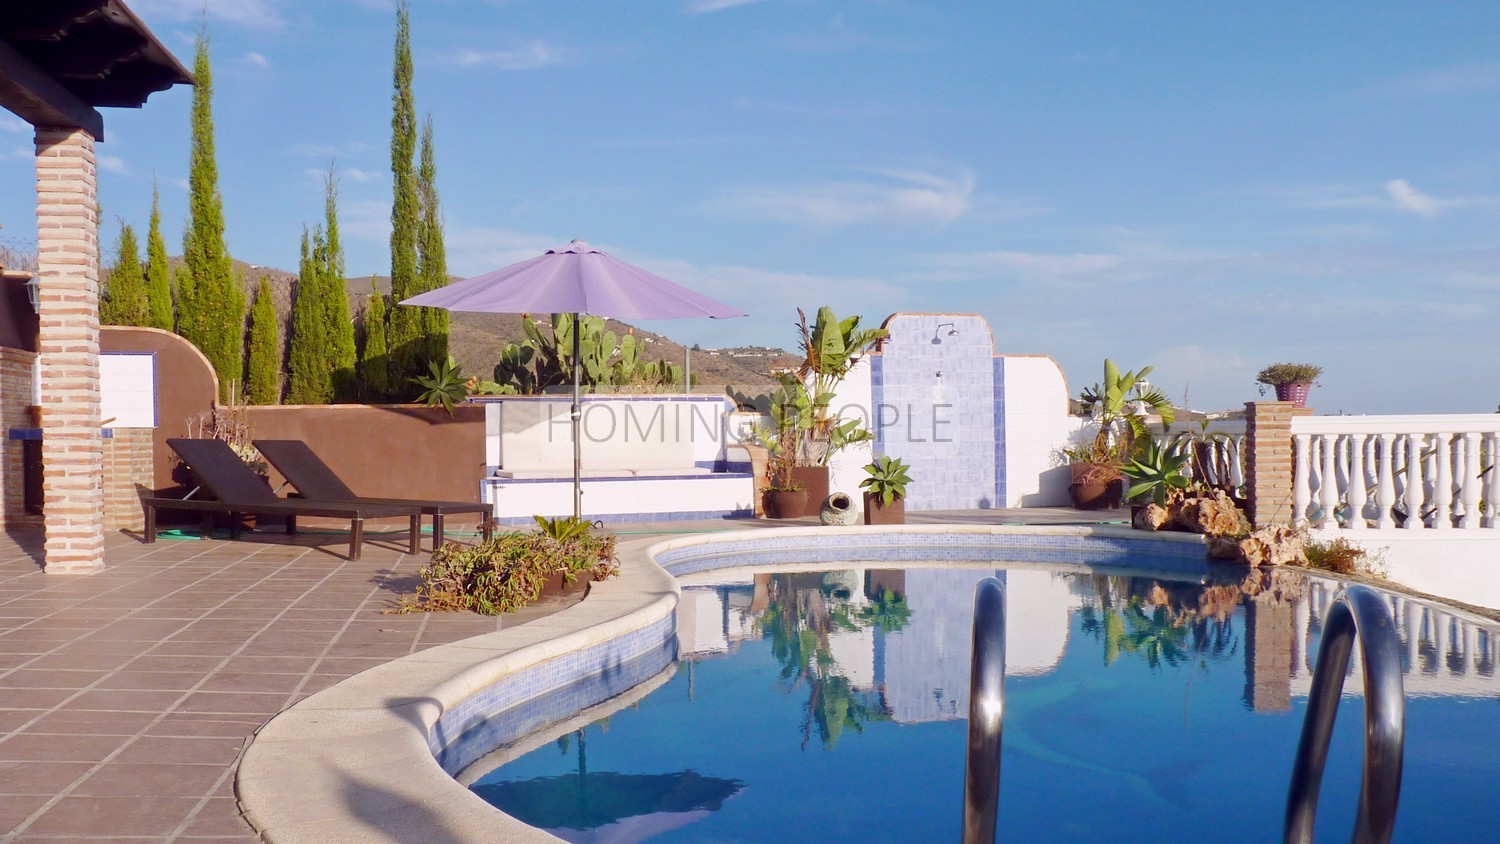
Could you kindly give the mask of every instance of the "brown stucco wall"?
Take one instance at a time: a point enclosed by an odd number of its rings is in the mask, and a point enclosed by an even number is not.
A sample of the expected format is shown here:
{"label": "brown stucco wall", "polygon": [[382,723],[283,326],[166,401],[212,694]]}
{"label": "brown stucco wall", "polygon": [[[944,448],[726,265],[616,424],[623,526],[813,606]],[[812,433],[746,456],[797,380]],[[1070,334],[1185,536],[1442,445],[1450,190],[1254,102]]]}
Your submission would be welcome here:
{"label": "brown stucco wall", "polygon": [[154,432],[154,486],[159,491],[179,486],[180,480],[173,479],[174,457],[165,442],[167,438],[188,436],[190,421],[196,426],[201,415],[210,411],[218,392],[217,379],[211,365],[196,347],[176,334],[152,328],[106,326],[101,329],[100,347],[102,352],[154,352],[156,361],[157,427]]}
{"label": "brown stucco wall", "polygon": [[[334,405],[330,406],[269,406],[249,408],[249,419],[257,439],[302,439],[357,493],[364,496],[479,501],[481,480],[485,470],[484,409],[478,406],[459,406],[452,418],[442,409],[408,405]],[[282,478],[272,469],[273,488],[280,485]]]}

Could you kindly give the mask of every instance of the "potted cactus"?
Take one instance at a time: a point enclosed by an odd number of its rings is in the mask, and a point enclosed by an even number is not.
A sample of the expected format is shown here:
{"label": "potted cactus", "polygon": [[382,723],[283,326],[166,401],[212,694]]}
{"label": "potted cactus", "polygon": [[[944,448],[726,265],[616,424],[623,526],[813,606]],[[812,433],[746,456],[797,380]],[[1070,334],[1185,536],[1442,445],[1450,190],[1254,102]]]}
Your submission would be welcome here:
{"label": "potted cactus", "polygon": [[1257,375],[1256,380],[1263,396],[1268,385],[1274,389],[1278,401],[1290,401],[1297,407],[1305,407],[1310,388],[1317,385],[1317,378],[1321,375],[1322,367],[1313,364],[1297,363],[1276,363],[1262,369]]}
{"label": "potted cactus", "polygon": [[904,524],[904,502],[907,486],[912,481],[907,472],[911,467],[898,458],[882,455],[862,468],[870,476],[860,482],[860,487],[865,490],[864,499],[865,525],[895,525]]}

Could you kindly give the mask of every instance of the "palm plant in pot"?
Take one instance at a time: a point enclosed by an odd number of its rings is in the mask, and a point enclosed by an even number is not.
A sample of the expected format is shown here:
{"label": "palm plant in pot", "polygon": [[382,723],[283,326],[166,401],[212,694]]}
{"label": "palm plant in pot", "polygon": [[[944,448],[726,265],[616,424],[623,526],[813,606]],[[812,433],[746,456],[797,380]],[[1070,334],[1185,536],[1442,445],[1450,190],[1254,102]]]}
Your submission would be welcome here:
{"label": "palm plant in pot", "polygon": [[865,525],[895,525],[904,524],[904,502],[908,485],[912,480],[906,472],[912,467],[898,458],[882,455],[862,468],[870,476],[860,482],[860,487],[865,490],[864,495]]}
{"label": "palm plant in pot", "polygon": [[1154,369],[1148,366],[1139,371],[1122,371],[1108,358],[1104,363],[1103,380],[1082,392],[1080,396],[1081,409],[1098,427],[1092,441],[1062,450],[1071,472],[1070,495],[1077,509],[1099,509],[1119,507],[1123,499],[1124,467],[1136,454],[1138,445],[1150,436],[1146,418],[1154,412],[1165,426],[1170,426],[1176,418],[1169,399],[1161,390],[1150,385],[1144,378]]}
{"label": "palm plant in pot", "polygon": [[763,495],[763,509],[768,518],[776,519],[793,518],[803,515],[807,505],[808,494],[802,483],[793,476],[800,437],[796,427],[787,423],[773,405],[771,426],[757,425],[752,432],[752,439],[767,450],[767,472]]}
{"label": "palm plant in pot", "polygon": [[808,515],[816,515],[828,491],[829,462],[838,452],[852,445],[873,439],[873,433],[858,420],[845,419],[831,407],[839,385],[863,356],[889,334],[883,328],[861,328],[861,316],[839,319],[828,306],[819,308],[810,326],[804,311],[798,309],[799,344],[802,360],[795,372],[783,374],[777,403],[783,404],[783,416],[798,428],[797,458],[793,474],[808,490]]}
{"label": "palm plant in pot", "polygon": [[1278,401],[1290,401],[1296,407],[1305,407],[1310,388],[1317,385],[1317,380],[1322,372],[1322,367],[1313,364],[1297,363],[1276,363],[1263,368],[1257,375],[1256,380],[1263,396],[1268,385],[1273,388]]}

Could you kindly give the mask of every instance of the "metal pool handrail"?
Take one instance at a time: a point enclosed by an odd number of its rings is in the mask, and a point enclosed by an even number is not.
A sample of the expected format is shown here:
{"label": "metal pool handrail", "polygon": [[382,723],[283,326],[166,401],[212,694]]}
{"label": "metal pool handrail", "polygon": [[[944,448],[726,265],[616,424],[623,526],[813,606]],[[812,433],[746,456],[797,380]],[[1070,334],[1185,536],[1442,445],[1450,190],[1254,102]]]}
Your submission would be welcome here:
{"label": "metal pool handrail", "polygon": [[1369,587],[1354,585],[1340,591],[1334,598],[1322,635],[1290,786],[1283,837],[1287,844],[1312,842],[1318,798],[1336,714],[1354,643],[1358,639],[1364,670],[1365,712],[1365,739],[1362,782],[1353,838],[1355,844],[1382,844],[1391,840],[1399,799],[1403,758],[1405,700],[1398,639],[1394,619],[1381,595]]}
{"label": "metal pool handrail", "polygon": [[976,587],[971,664],[969,722],[965,776],[963,844],[993,844],[995,837],[999,790],[1001,745],[1004,707],[1005,641],[1005,591],[1003,583],[995,577],[986,577]]}

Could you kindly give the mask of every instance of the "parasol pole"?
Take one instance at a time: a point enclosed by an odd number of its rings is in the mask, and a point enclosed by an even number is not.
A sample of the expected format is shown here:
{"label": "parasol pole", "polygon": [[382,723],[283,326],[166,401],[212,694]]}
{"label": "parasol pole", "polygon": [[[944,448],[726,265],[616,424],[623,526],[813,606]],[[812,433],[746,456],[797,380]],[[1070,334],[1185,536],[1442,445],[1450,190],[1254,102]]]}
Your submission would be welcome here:
{"label": "parasol pole", "polygon": [[582,460],[581,445],[581,321],[579,312],[573,312],[573,395],[570,415],[572,432],[573,448],[573,513],[575,519],[582,519],[581,495],[581,464]]}

